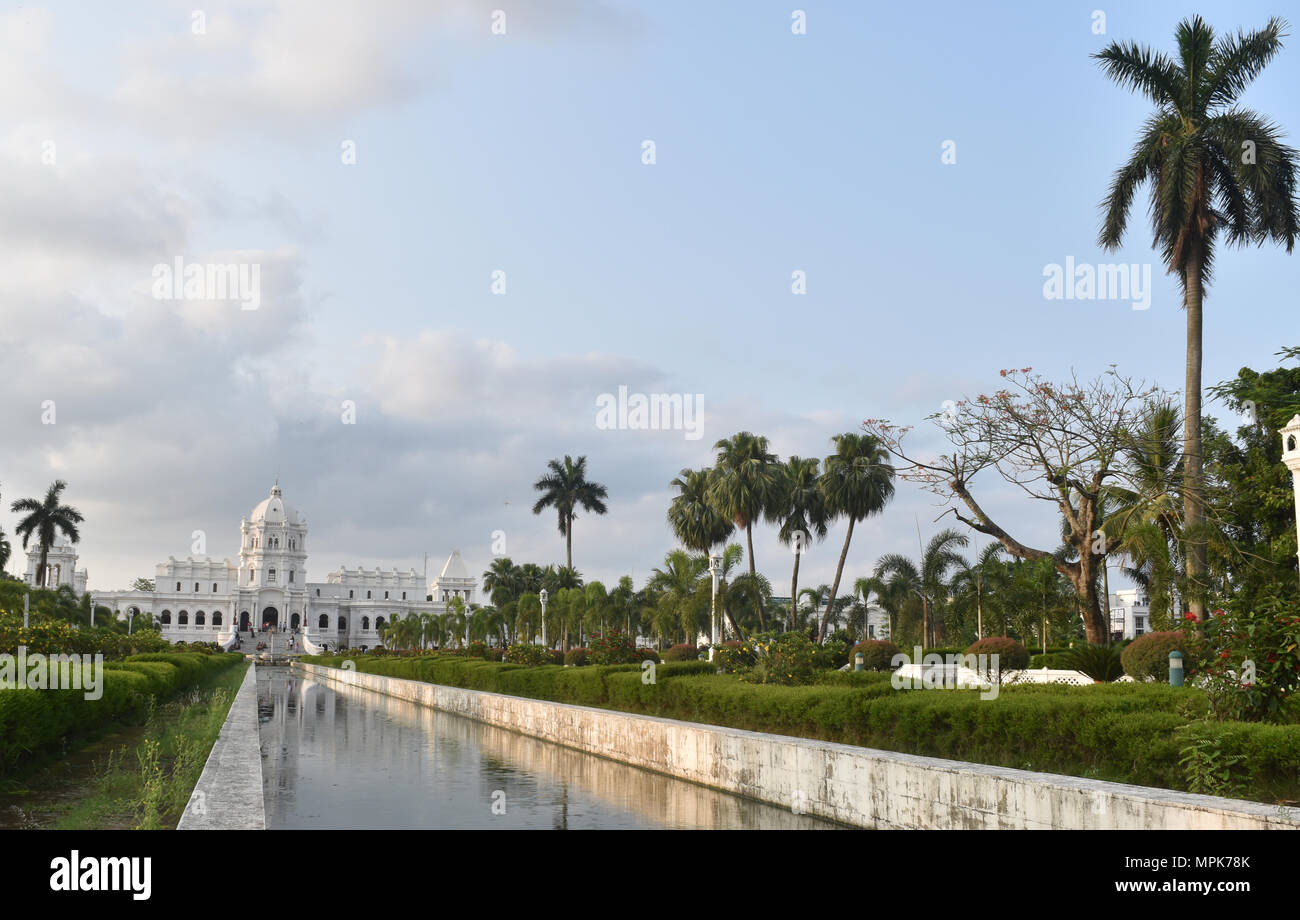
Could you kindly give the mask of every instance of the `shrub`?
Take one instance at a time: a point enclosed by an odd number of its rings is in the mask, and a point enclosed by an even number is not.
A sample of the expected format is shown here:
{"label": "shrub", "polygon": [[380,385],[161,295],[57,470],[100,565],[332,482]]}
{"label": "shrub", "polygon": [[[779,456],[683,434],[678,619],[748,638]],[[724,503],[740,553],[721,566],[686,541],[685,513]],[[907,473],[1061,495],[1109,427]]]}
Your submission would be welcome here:
{"label": "shrub", "polygon": [[484,657],[486,660],[494,662],[501,662],[503,659],[505,650],[495,647],[491,647],[486,650]]}
{"label": "shrub", "polygon": [[652,661],[657,664],[661,662],[661,657],[656,649],[645,647],[638,647],[634,649],[634,662]]}
{"label": "shrub", "polygon": [[548,649],[549,663],[555,665],[562,666],[565,662],[565,654],[563,650],[559,649]]}
{"label": "shrub", "polygon": [[564,656],[564,664],[570,666],[587,666],[589,659],[589,650],[584,647],[573,647]]}
{"label": "shrub", "polygon": [[850,666],[856,666],[856,654],[860,651],[863,655],[865,669],[871,671],[893,670],[892,662],[895,655],[901,654],[901,650],[890,640],[867,640],[857,644],[850,650],[849,657]]}
{"label": "shrub", "polygon": [[475,640],[470,642],[466,650],[468,657],[481,658],[486,658],[487,646],[485,642],[479,640]]}
{"label": "shrub", "polygon": [[1252,721],[1281,719],[1287,698],[1300,689],[1300,601],[1275,593],[1260,596],[1252,600],[1234,599],[1227,611],[1216,611],[1210,619],[1210,651],[1203,685],[1216,718]]}
{"label": "shrub", "polygon": [[[1049,652],[1045,654],[1036,654],[1031,656],[1028,667],[1032,669],[1038,669],[1047,668],[1055,670],[1068,670],[1074,668],[1069,649],[1061,652]],[[1111,648],[1118,648],[1116,645]]]}
{"label": "shrub", "polygon": [[663,660],[667,662],[690,661],[694,661],[699,659],[699,650],[695,645],[691,644],[682,643],[671,646],[663,655]]}
{"label": "shrub", "polygon": [[504,662],[532,666],[538,666],[551,663],[549,651],[545,646],[528,644],[517,644],[508,647],[504,654]]}
{"label": "shrub", "polygon": [[589,647],[591,664],[600,665],[626,664],[641,660],[636,650],[634,641],[631,636],[615,629],[594,638]]}
{"label": "shrub", "polygon": [[730,640],[722,642],[716,649],[714,664],[725,671],[735,673],[753,666],[754,660],[754,655],[751,648],[738,640]]}
{"label": "shrub", "polygon": [[1123,668],[1126,674],[1137,681],[1152,679],[1161,683],[1167,683],[1169,676],[1168,656],[1171,651],[1177,650],[1183,654],[1185,674],[1192,674],[1204,653],[1203,643],[1195,634],[1176,630],[1147,633],[1136,638],[1123,650],[1121,658]]}
{"label": "shrub", "polygon": [[964,652],[968,655],[997,655],[1000,671],[1025,669],[1029,663],[1029,653],[1021,643],[1007,637],[986,637],[971,644]]}

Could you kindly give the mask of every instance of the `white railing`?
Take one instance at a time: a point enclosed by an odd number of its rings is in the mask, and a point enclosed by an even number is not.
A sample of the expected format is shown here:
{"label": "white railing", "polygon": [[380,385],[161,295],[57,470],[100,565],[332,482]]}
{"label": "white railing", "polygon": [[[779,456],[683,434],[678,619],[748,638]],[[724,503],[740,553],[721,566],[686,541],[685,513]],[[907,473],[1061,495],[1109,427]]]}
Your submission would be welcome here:
{"label": "white railing", "polygon": [[305,629],[297,636],[301,641],[303,651],[311,655],[319,655],[324,653],[324,650],[310,639]]}

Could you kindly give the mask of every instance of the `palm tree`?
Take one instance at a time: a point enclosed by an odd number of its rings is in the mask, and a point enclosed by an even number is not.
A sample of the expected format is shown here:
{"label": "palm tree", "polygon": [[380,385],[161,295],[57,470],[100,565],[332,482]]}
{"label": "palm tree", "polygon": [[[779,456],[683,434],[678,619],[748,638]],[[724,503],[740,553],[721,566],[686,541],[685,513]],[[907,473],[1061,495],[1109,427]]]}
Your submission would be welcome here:
{"label": "palm tree", "polygon": [[972,600],[976,615],[975,639],[984,638],[984,600],[989,594],[993,585],[999,582],[1002,570],[999,564],[1004,547],[1000,542],[993,541],[977,553],[975,560],[969,564],[963,560],[958,564],[951,583],[951,588],[955,597],[968,602]]}
{"label": "palm tree", "polygon": [[489,568],[483,575],[484,588],[488,593],[493,605],[499,606],[516,599],[523,589],[523,582],[521,569],[513,563],[509,557],[501,557],[493,560]]}
{"label": "palm tree", "polygon": [[[1286,22],[1274,17],[1262,30],[1215,39],[1214,30],[1198,16],[1182,21],[1176,29],[1177,59],[1133,43],[1114,42],[1096,55],[1108,77],[1124,88],[1140,91],[1155,105],[1127,162],[1116,171],[1103,207],[1106,214],[1098,242],[1109,251],[1120,247],[1136,190],[1146,182],[1150,184],[1153,233],[1168,271],[1179,276],[1187,318],[1184,432],[1184,521],[1189,530],[1197,533],[1205,518],[1202,449],[1202,306],[1220,232],[1229,245],[1280,243],[1292,252],[1300,219],[1295,193],[1296,151],[1282,143],[1280,130],[1260,114],[1238,105],[1239,96],[1281,49]],[[1200,582],[1206,571],[1206,547],[1197,535],[1189,540],[1186,571],[1193,585],[1192,611],[1203,619],[1206,595]]]}
{"label": "palm tree", "polygon": [[824,495],[820,486],[819,461],[815,458],[802,458],[791,455],[782,469],[784,479],[781,497],[781,526],[777,537],[785,546],[793,546],[794,558],[790,597],[793,605],[799,596],[798,579],[801,557],[811,539],[822,540],[827,536],[829,522]]}
{"label": "palm tree", "polygon": [[922,602],[922,643],[927,647],[934,647],[935,633],[933,612],[936,601],[949,595],[948,572],[964,565],[965,561],[953,547],[965,547],[969,541],[968,537],[954,529],[945,529],[934,536],[923,549],[920,564],[899,553],[886,554],[877,562],[875,573],[877,579],[889,577],[919,596]]}
{"label": "palm tree", "polygon": [[706,558],[678,548],[665,555],[663,568],[653,568],[647,586],[659,596],[654,619],[660,636],[675,636],[679,630],[685,637],[685,642],[694,642],[702,615],[707,614],[710,596],[710,590],[705,590],[707,567]]}
{"label": "palm tree", "polygon": [[888,451],[870,434],[843,433],[834,437],[835,453],[825,459],[821,483],[828,518],[848,517],[848,528],[818,636],[819,644],[825,641],[829,616],[834,607],[855,524],[869,516],[881,512],[894,493],[894,469],[887,464]]}
{"label": "palm tree", "polygon": [[22,537],[22,548],[26,550],[30,537],[35,536],[41,550],[35,581],[36,587],[44,586],[49,547],[54,543],[58,532],[62,532],[74,544],[79,542],[79,531],[76,525],[83,522],[84,518],[78,510],[70,506],[60,504],[61,494],[68,484],[62,480],[56,480],[49,488],[43,500],[30,498],[13,501],[10,511],[27,514],[16,527],[16,533]]}
{"label": "palm tree", "polygon": [[12,547],[2,528],[0,528],[0,573],[2,575],[12,552]]}
{"label": "palm tree", "polygon": [[[751,526],[761,517],[766,516],[772,521],[779,512],[782,484],[781,468],[775,455],[769,451],[768,439],[743,430],[730,438],[717,441],[713,448],[718,451],[708,490],[709,501],[721,515],[734,521],[736,526],[745,530],[750,577],[756,577]],[[767,629],[761,596],[758,609],[760,631]]]}
{"label": "palm tree", "polygon": [[569,455],[565,455],[563,462],[553,459],[547,463],[549,471],[534,484],[534,489],[543,493],[533,507],[533,514],[539,514],[548,507],[553,507],[557,510],[558,528],[566,540],[566,566],[572,570],[572,525],[579,507],[587,511],[602,515],[608,512],[604,500],[608,497],[606,487],[602,484],[586,481],[586,457],[581,455],[575,463]]}
{"label": "palm tree", "polygon": [[684,468],[670,485],[679,491],[671,503],[666,517],[675,536],[687,549],[707,554],[713,546],[725,541],[735,528],[730,518],[720,513],[709,499],[709,489],[713,471],[707,468],[696,470]]}

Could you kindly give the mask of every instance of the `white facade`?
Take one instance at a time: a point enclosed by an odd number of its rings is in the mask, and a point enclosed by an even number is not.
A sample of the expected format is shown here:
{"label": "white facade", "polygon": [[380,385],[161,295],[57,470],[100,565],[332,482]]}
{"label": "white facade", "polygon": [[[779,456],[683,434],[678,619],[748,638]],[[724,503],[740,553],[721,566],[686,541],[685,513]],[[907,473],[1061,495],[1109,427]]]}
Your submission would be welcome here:
{"label": "white facade", "polygon": [[31,545],[28,551],[27,567],[23,580],[31,586],[55,589],[64,584],[72,588],[78,596],[85,593],[88,576],[87,569],[76,570],[78,555],[75,548],[68,538],[60,535],[48,549],[45,572],[41,584],[37,585],[37,572],[40,562],[40,544]]}
{"label": "white facade", "polygon": [[168,640],[227,642],[237,628],[242,632],[267,626],[304,630],[311,642],[332,648],[382,645],[377,632],[383,623],[421,613],[440,613],[448,609],[443,595],[462,597],[467,607],[475,601],[478,586],[456,551],[449,557],[442,573],[426,590],[422,575],[411,569],[404,571],[342,567],[326,575],[324,583],[307,581],[307,521],[285,501],[278,483],[240,524],[239,564],[207,558],[170,558],[156,567],[154,591],[93,592],[93,603],[112,608],[120,618],[150,613]]}
{"label": "white facade", "polygon": [[1292,473],[1297,527],[1298,553],[1300,550],[1300,414],[1296,414],[1280,432],[1283,440],[1283,447],[1282,460]]}
{"label": "white facade", "polygon": [[1151,631],[1150,620],[1150,605],[1149,596],[1140,588],[1116,590],[1110,597],[1110,611],[1111,633],[1113,639],[1132,639]]}

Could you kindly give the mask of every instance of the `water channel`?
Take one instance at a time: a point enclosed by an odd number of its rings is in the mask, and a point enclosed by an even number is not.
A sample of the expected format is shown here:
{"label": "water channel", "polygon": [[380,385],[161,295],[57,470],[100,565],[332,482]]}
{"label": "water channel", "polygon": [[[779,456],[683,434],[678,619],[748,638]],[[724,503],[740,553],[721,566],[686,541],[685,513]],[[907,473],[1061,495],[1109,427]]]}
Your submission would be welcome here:
{"label": "water channel", "polygon": [[270,829],[434,829],[810,829],[838,827],[817,818],[699,786],[364,689],[323,684],[281,667],[258,667],[257,685],[267,823]]}

